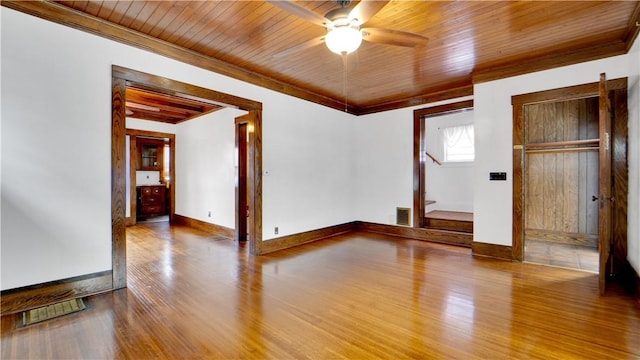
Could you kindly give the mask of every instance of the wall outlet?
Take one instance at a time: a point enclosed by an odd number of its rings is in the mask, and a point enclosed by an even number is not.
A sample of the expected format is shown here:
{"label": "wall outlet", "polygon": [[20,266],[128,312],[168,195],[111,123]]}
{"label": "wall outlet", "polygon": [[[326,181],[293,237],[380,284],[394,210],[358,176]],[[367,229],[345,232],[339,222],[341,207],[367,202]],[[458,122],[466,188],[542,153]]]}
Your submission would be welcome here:
{"label": "wall outlet", "polygon": [[208,216],[210,219],[211,215],[211,211],[208,211]]}
{"label": "wall outlet", "polygon": [[277,234],[279,233],[279,229],[280,228],[276,227],[274,229],[274,234],[278,235]]}

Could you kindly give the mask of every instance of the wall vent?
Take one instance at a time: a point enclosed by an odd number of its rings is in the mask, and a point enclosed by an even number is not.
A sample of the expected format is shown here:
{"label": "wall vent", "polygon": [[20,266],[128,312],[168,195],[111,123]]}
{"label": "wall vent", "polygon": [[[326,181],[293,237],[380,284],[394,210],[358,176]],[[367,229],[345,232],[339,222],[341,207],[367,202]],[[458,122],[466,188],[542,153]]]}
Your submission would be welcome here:
{"label": "wall vent", "polygon": [[399,225],[410,226],[410,216],[411,212],[410,208],[402,208],[398,207],[396,213],[396,224]]}

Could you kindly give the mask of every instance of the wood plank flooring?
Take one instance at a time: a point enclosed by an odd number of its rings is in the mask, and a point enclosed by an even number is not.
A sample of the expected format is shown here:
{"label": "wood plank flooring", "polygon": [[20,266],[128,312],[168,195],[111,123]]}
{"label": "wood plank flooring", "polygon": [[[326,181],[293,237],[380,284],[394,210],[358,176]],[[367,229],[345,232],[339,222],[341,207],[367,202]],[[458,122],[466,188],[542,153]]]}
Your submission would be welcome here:
{"label": "wood plank flooring", "polygon": [[552,242],[533,240],[527,239],[525,242],[525,250],[524,261],[537,264],[543,264],[599,273],[599,252],[597,248],[578,245],[556,243]]}
{"label": "wood plank flooring", "polygon": [[87,298],[87,310],[16,330],[13,316],[2,317],[1,359],[135,359],[158,358],[285,359],[374,359],[378,358],[463,359],[637,359],[640,355],[640,304],[614,288],[601,298],[598,294],[598,279],[596,274],[544,266],[472,257],[468,249],[366,233],[352,233],[258,257],[248,256],[245,246],[183,226],[171,226],[167,223],[150,223],[127,228],[128,288]]}

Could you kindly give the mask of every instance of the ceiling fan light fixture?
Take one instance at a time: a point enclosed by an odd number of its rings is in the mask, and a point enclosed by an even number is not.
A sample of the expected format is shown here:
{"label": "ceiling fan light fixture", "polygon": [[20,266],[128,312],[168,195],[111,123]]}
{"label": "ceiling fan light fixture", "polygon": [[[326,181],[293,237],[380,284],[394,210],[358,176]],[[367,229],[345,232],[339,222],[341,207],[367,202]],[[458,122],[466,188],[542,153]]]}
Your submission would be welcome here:
{"label": "ceiling fan light fixture", "polygon": [[347,25],[337,26],[329,30],[325,38],[325,42],[328,48],[333,52],[340,55],[346,55],[358,49],[362,41],[362,35],[357,26]]}

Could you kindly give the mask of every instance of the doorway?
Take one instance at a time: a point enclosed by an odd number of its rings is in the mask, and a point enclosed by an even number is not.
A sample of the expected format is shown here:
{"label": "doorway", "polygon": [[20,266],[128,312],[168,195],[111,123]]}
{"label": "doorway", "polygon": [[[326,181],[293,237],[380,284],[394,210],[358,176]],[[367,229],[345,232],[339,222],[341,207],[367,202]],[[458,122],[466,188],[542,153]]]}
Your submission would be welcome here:
{"label": "doorway", "polygon": [[[420,109],[414,111],[414,150],[413,163],[414,167],[413,222],[413,228],[431,228],[461,234],[468,236],[470,246],[473,229],[473,222],[472,205],[464,204],[454,198],[448,205],[452,207],[439,210],[434,207],[437,203],[437,199],[427,198],[427,169],[438,170],[442,165],[442,156],[429,151],[427,144],[428,140],[427,123],[430,118],[432,123],[438,120],[432,118],[456,114],[461,115],[473,110],[473,99],[460,102]],[[447,168],[449,174],[456,176],[465,171],[472,171],[472,167],[462,168]],[[438,214],[428,218],[425,216],[432,207]],[[461,183],[461,188],[469,184]],[[464,119],[460,119],[465,123],[470,123]],[[436,194],[441,191],[432,191]],[[469,177],[467,173],[463,176]]]}
{"label": "doorway", "polygon": [[261,122],[262,104],[254,101],[154,75],[149,74],[113,65],[112,70],[112,162],[111,166],[112,180],[111,198],[112,202],[112,261],[113,289],[125,288],[127,284],[126,237],[126,170],[126,103],[127,99],[126,90],[129,86],[178,95],[182,97],[202,99],[219,106],[230,107],[247,111],[251,116],[248,128],[251,134],[248,146],[249,160],[247,179],[248,206],[254,210],[250,213],[248,231],[250,240],[249,249],[252,255],[260,255],[262,236],[262,220],[261,215],[262,201],[261,182],[262,155],[262,141]]}
{"label": "doorway", "polygon": [[249,139],[248,128],[248,115],[246,115],[235,119],[236,132],[236,142],[235,140],[237,165],[236,177],[236,240],[241,241],[247,241],[248,232],[248,221],[250,209],[248,203],[247,181],[248,165],[248,143]]}
{"label": "doorway", "polygon": [[128,205],[126,221],[127,226],[134,225],[140,222],[163,222],[170,221],[174,218],[175,210],[175,187],[173,186],[175,178],[175,134],[156,132],[134,129],[126,129],[127,146],[127,192],[126,196]]}
{"label": "doorway", "polygon": [[594,272],[598,272],[599,207],[597,202],[599,189],[599,97],[582,98],[523,105],[524,141],[524,199],[525,203],[524,236],[524,261]]}
{"label": "doorway", "polygon": [[603,73],[600,82],[513,96],[513,234],[512,255],[515,260],[525,261],[527,242],[542,240],[547,243],[561,243],[570,241],[582,247],[595,248],[599,257],[597,270],[600,280],[600,291],[604,292],[607,278],[623,270],[626,264],[626,219],[628,170],[626,160],[627,138],[627,78],[606,81]]}

